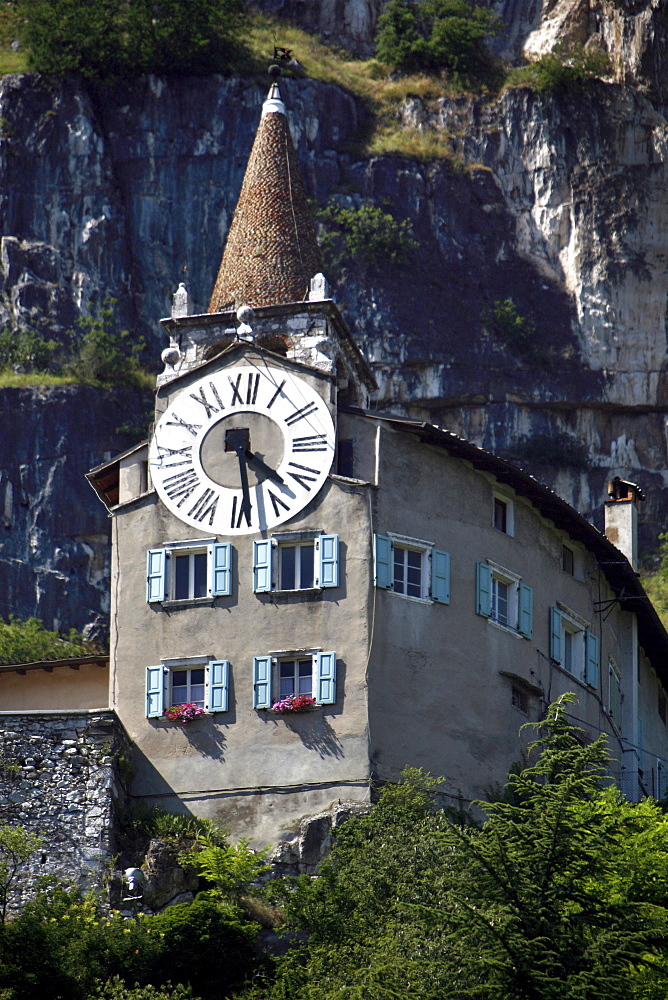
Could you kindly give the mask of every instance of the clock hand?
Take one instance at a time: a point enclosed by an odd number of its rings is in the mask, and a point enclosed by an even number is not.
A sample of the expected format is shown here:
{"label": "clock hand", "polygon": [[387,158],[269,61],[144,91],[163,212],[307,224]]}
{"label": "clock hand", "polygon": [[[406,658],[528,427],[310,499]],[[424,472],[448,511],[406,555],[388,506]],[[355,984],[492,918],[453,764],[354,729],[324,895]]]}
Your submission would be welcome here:
{"label": "clock hand", "polygon": [[276,471],[272,469],[258,457],[249,450],[246,450],[245,455],[248,464],[264,474],[268,478],[280,485],[284,485],[284,480]]}
{"label": "clock hand", "polygon": [[252,509],[249,490],[246,462],[246,450],[243,441],[240,441],[234,445],[239,462],[240,476],[243,495],[242,505],[240,511],[240,516],[245,515],[247,525],[251,527],[251,513]]}

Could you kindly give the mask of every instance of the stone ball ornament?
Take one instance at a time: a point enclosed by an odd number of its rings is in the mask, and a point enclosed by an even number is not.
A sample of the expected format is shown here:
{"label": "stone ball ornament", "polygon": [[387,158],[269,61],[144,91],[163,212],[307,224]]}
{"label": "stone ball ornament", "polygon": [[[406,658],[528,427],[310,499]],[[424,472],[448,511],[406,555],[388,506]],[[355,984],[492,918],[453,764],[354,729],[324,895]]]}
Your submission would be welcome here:
{"label": "stone ball ornament", "polygon": [[180,361],[182,356],[180,350],[174,346],[170,346],[161,352],[161,359],[164,364],[171,367],[175,367]]}
{"label": "stone ball ornament", "polygon": [[332,467],[335,443],[335,429],[329,407],[313,385],[290,371],[262,364],[245,364],[206,375],[185,387],[159,419],[151,444],[149,458],[153,484],[164,505],[180,520],[193,527],[221,535],[241,535],[264,531],[290,520],[318,495]]}

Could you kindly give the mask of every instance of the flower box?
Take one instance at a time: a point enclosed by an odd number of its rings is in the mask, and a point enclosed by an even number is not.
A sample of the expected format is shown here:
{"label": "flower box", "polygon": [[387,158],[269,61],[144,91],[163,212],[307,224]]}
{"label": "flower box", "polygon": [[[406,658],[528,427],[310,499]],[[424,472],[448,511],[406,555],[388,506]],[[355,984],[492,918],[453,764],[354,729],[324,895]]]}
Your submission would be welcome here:
{"label": "flower box", "polygon": [[289,695],[284,698],[277,701],[271,706],[271,711],[278,714],[291,714],[307,712],[312,710],[317,707],[314,697],[306,695]]}
{"label": "flower box", "polygon": [[194,703],[186,703],[179,705],[173,706],[164,711],[164,716],[171,721],[186,723],[191,721],[205,714],[204,707]]}

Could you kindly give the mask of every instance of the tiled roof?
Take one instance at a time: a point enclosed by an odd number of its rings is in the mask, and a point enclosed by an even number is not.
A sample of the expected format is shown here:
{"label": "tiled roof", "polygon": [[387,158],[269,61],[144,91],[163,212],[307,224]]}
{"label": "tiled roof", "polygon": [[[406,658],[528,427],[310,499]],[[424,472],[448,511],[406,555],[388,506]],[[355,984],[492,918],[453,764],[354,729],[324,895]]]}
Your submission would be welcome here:
{"label": "tiled roof", "polygon": [[275,84],[266,103],[250,157],[237,207],[230,229],[221,265],[209,307],[209,313],[219,312],[231,305],[259,306],[300,301],[307,297],[310,279],[323,268],[287,119]]}

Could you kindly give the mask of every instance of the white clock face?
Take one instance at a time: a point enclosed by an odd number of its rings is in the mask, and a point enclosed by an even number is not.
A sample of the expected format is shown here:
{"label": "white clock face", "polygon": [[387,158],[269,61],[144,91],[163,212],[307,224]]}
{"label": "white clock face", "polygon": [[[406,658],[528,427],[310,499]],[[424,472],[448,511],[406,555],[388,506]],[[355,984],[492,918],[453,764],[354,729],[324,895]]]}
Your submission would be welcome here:
{"label": "white clock face", "polygon": [[334,425],[326,403],[310,385],[289,372],[271,367],[245,365],[207,375],[181,392],[156,425],[149,456],[153,484],[166,507],[186,524],[222,535],[248,534],[271,528],[292,518],[317,495],[332,466],[335,440]]}

